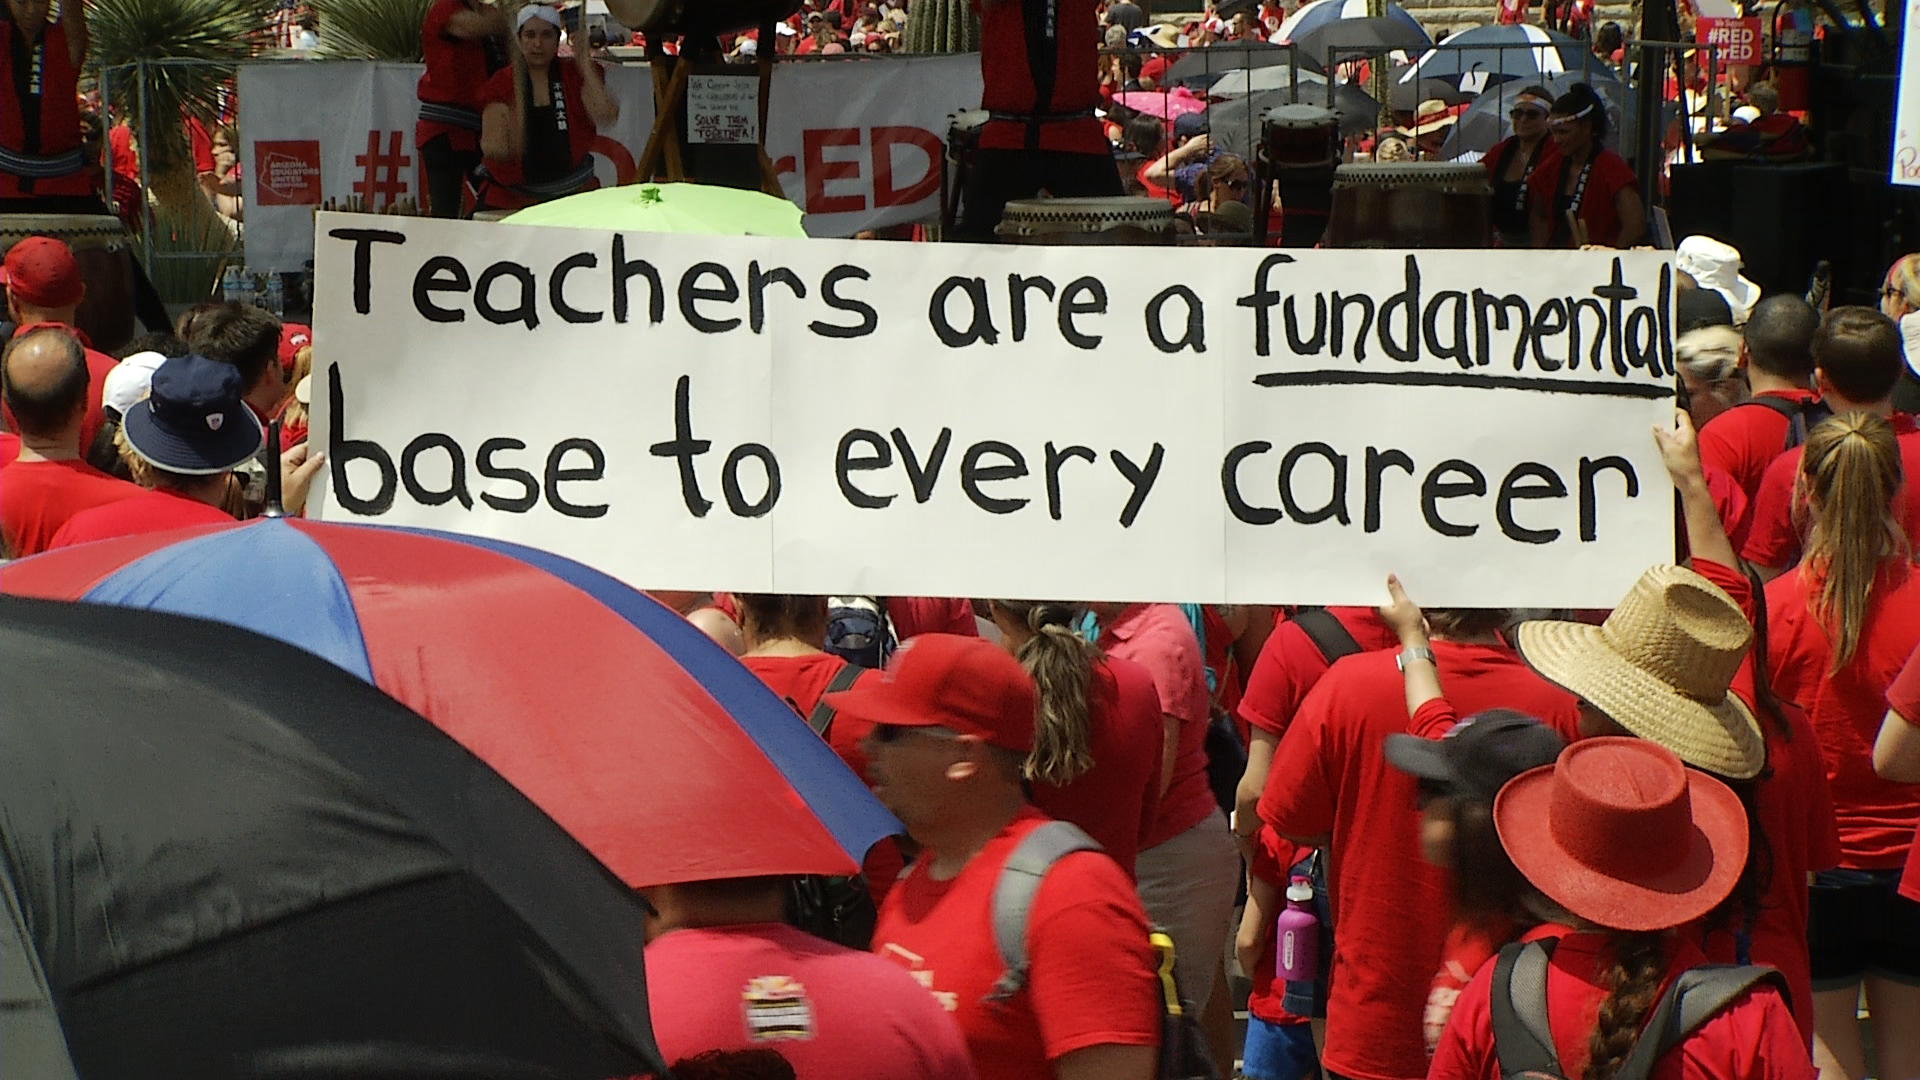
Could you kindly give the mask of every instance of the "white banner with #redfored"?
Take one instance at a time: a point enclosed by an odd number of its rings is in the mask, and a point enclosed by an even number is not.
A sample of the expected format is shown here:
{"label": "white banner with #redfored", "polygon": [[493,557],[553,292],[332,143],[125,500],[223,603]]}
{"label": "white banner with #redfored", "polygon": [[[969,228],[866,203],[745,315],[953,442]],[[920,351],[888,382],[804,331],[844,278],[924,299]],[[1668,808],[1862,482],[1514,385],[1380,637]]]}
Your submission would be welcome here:
{"label": "white banner with #redfored", "polygon": [[319,215],[313,441],[331,460],[310,512],[327,519],[430,527],[515,541],[573,557],[644,589],[1371,605],[1392,570],[1425,605],[1610,607],[1648,565],[1673,559],[1673,495],[1651,433],[1674,416],[1670,263],[1658,252],[1532,252],[1040,247],[630,234],[358,215]]}
{"label": "white banner with #redfored", "polygon": [[[241,156],[247,172],[244,243],[247,265],[254,270],[298,271],[313,254],[313,214],[324,206],[379,212],[400,204],[423,202],[424,176],[414,144],[420,65],[353,61],[243,64],[239,76]],[[766,145],[788,197],[803,209],[811,236],[851,236],[858,231],[935,218],[938,211],[939,174],[949,114],[978,104],[981,86],[977,55],[864,56],[842,61],[788,62],[775,66]],[[630,182],[649,135],[654,111],[646,67],[606,64],[608,87],[622,105],[619,123],[595,142],[596,171],[602,185]]]}

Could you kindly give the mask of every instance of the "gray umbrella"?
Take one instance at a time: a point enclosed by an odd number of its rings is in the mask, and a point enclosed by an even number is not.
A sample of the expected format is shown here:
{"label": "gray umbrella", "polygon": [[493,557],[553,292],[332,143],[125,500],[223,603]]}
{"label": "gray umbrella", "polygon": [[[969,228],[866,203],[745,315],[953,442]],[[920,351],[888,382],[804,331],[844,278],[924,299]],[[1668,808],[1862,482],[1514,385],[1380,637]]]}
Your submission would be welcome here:
{"label": "gray umbrella", "polygon": [[[1214,104],[1208,108],[1209,129],[1213,146],[1253,161],[1252,155],[1261,138],[1261,117],[1268,110],[1277,106],[1297,103],[1327,107],[1327,85],[1302,82],[1297,94],[1285,88],[1257,92],[1246,96]],[[1378,104],[1357,85],[1341,83],[1334,86],[1333,110],[1338,114],[1341,135],[1353,135],[1372,130],[1379,110]]]}
{"label": "gray umbrella", "polygon": [[[1530,80],[1509,80],[1490,87],[1478,97],[1460,117],[1442,148],[1441,157],[1449,159],[1472,153],[1483,153],[1512,133],[1508,112],[1521,90],[1537,84]],[[1634,102],[1630,89],[1616,80],[1594,80],[1588,82],[1606,104],[1608,132],[1604,142],[1608,148],[1618,150],[1621,145],[1632,146],[1635,127]],[[1537,83],[1557,97],[1576,83],[1588,80],[1580,73],[1567,73],[1542,79]],[[1670,104],[1669,115],[1678,115]]]}

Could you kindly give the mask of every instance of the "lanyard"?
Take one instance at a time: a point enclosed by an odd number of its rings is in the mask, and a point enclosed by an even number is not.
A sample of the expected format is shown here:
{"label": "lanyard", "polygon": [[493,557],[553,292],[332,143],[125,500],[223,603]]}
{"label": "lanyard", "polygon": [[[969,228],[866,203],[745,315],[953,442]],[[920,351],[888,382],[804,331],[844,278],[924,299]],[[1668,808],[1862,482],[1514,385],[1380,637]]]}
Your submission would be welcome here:
{"label": "lanyard", "polygon": [[1578,218],[1583,201],[1584,195],[1593,165],[1599,151],[1596,149],[1593,156],[1589,158],[1582,168],[1571,196],[1568,211]]}
{"label": "lanyard", "polygon": [[[1528,158],[1515,195],[1514,208],[1517,213],[1527,209],[1528,195],[1528,184],[1531,176],[1540,160],[1547,141],[1543,138],[1533,149]],[[1500,170],[1504,173],[1504,162]]]}

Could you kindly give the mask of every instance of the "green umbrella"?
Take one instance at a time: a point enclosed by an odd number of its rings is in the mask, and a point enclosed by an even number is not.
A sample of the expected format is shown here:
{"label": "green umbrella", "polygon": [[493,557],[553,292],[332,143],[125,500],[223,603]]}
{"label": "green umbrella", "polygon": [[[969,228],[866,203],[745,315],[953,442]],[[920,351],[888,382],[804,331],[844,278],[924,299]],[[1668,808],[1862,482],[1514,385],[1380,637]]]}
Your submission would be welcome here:
{"label": "green umbrella", "polygon": [[800,209],[789,201],[756,191],[692,183],[635,184],[594,190],[531,206],[505,217],[503,222],[514,224],[668,233],[804,237]]}

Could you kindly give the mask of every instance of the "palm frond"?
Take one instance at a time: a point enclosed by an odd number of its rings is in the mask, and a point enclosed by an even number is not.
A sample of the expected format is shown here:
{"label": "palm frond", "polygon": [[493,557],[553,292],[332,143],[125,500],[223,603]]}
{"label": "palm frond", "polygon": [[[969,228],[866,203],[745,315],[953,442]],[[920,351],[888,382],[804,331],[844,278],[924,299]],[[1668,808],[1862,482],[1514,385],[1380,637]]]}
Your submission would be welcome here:
{"label": "palm frond", "polygon": [[312,6],[321,23],[321,54],[329,58],[345,58],[416,62],[422,60],[421,26],[432,0],[312,0]]}
{"label": "palm frond", "polygon": [[273,5],[271,0],[90,0],[88,11],[91,61],[106,69],[103,84],[117,113],[139,122],[143,100],[149,122],[171,127],[182,110],[208,123],[219,117],[221,89],[232,79],[237,64],[251,56]]}

